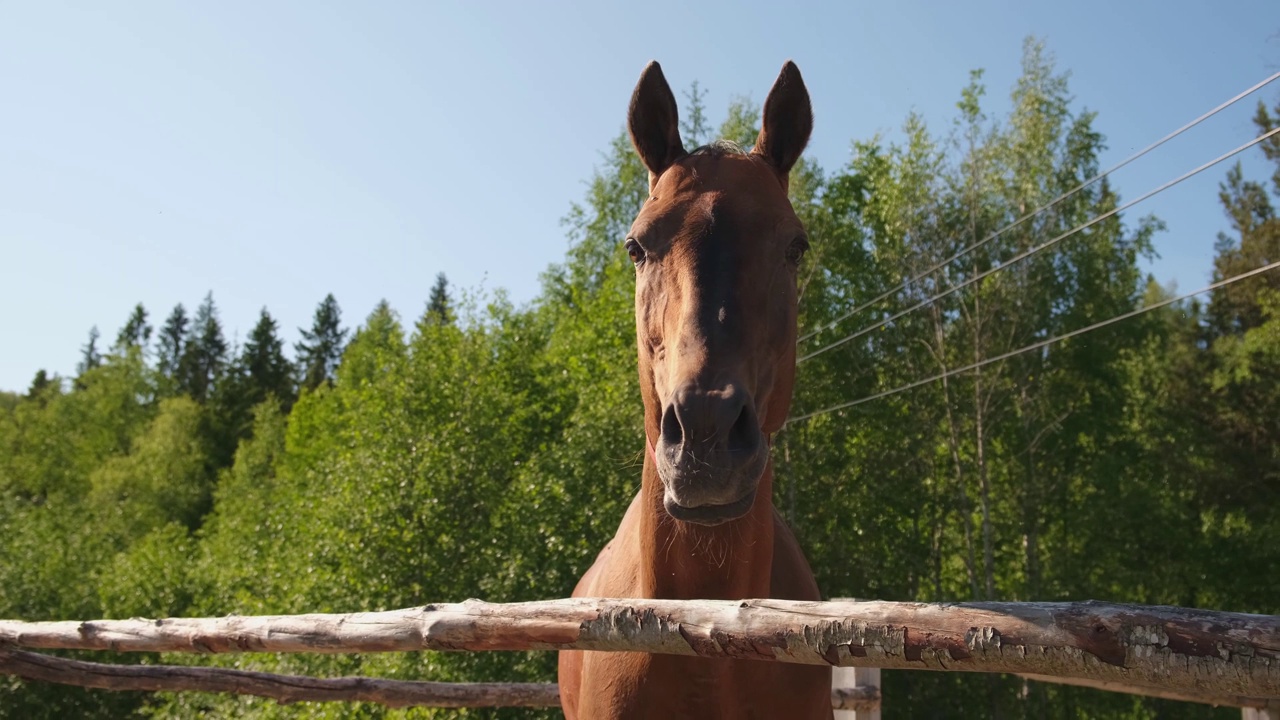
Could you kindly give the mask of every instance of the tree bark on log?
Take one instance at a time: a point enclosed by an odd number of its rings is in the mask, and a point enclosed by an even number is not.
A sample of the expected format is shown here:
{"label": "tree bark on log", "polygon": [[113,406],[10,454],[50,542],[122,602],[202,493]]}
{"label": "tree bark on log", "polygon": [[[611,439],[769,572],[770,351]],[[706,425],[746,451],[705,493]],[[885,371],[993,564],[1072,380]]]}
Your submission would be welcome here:
{"label": "tree bark on log", "polygon": [[[552,683],[450,683],[390,680],[361,677],[327,679],[224,668],[160,665],[118,665],[83,661],[18,650],[0,650],[0,673],[43,682],[114,691],[181,692],[186,691],[242,694],[272,699],[282,704],[301,702],[368,702],[392,708],[419,707],[455,708],[560,707],[558,684]],[[833,709],[870,710],[880,704],[880,688],[847,688],[832,690]]]}
{"label": "tree bark on log", "polygon": [[[300,702],[368,702],[392,708],[417,707],[473,708],[522,707],[559,707],[559,686],[553,683],[449,683],[389,680],[361,677],[326,679],[223,668],[157,665],[118,665],[89,662],[16,650],[0,650],[0,673],[30,680],[112,691],[218,692],[264,697],[285,704]],[[1108,691],[1220,706],[1280,710],[1280,700],[1208,695],[1192,696],[1154,688],[1138,688],[1107,682],[1024,674],[1020,676],[1037,682],[1073,685]],[[838,710],[869,711],[880,705],[882,691],[876,687],[832,689],[832,707]]]}
{"label": "tree bark on log", "polygon": [[159,665],[118,665],[82,661],[16,650],[0,650],[0,672],[32,680],[116,691],[193,691],[242,694],[272,699],[282,704],[301,702],[370,702],[393,708],[421,706],[448,708],[559,707],[558,685],[539,683],[449,683],[389,680],[363,677],[349,677],[326,679],[223,668]]}
{"label": "tree bark on log", "polygon": [[1251,698],[1231,695],[1219,696],[1205,693],[1194,695],[1158,688],[1140,688],[1112,682],[1071,678],[1064,678],[1031,674],[1020,674],[1019,677],[1040,683],[1068,685],[1124,694],[1133,694],[1162,699],[1211,705],[1215,706],[1263,709],[1280,709],[1280,699]]}
{"label": "tree bark on log", "polygon": [[775,600],[721,601],[632,600],[584,598],[507,604],[476,601],[370,613],[148,620],[36,622],[0,621],[0,644],[30,648],[165,652],[366,652],[432,650],[554,650],[627,651],[897,669],[1024,673],[1110,682],[1196,694],[1280,699],[1280,617],[1108,603],[979,603],[933,604],[866,601],[810,602]]}

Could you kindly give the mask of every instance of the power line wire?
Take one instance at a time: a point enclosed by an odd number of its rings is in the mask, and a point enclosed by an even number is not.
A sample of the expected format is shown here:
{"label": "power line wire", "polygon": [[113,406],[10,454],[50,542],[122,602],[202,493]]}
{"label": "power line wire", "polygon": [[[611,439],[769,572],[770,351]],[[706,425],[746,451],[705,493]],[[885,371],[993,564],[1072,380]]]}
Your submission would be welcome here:
{"label": "power line wire", "polygon": [[1111,167],[1103,171],[996,231],[979,242],[964,249],[897,286],[862,304],[800,337],[796,343],[803,342],[822,332],[833,328],[844,320],[859,313],[901,291],[911,284],[931,274],[995,239],[1029,219],[1038,215],[1101,179],[1117,171],[1253,93],[1280,78],[1279,71],[1238,94]]}
{"label": "power line wire", "polygon": [[1280,267],[1280,260],[1214,283],[1197,290],[1130,311],[1103,321],[990,358],[959,368],[949,370],[934,376],[892,389],[789,419],[784,426],[810,419],[831,412],[844,409],[893,395],[958,374],[970,371],[1098,329],[1228,285],[1233,283]]}
{"label": "power line wire", "polygon": [[979,281],[990,275],[1003,270],[1099,222],[1130,208],[1171,187],[1279,133],[1278,127],[1254,139],[1120,206],[1097,216],[1038,246],[1029,249],[961,283],[873,324],[800,357],[797,362],[803,362],[849,342]]}

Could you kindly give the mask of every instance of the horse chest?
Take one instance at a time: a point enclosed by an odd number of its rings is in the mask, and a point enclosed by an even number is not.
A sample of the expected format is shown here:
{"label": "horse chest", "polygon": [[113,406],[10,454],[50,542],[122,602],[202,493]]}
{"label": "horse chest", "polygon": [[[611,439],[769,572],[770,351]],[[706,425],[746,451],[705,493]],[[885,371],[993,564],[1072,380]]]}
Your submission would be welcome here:
{"label": "horse chest", "polygon": [[668,720],[677,719],[718,720],[802,720],[831,718],[829,699],[829,668],[789,666],[761,662],[631,654],[588,654],[583,676],[609,677],[610,681],[596,686],[598,693],[584,698],[577,717],[625,720]]}

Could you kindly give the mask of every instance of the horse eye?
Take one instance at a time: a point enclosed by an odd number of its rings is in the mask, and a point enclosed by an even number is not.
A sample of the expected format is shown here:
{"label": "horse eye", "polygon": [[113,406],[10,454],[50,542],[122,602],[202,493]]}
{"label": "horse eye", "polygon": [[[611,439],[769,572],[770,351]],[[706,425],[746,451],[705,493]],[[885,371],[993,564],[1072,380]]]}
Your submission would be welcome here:
{"label": "horse eye", "polygon": [[809,248],[809,243],[806,237],[802,235],[793,240],[787,251],[786,259],[790,263],[794,265],[799,263]]}
{"label": "horse eye", "polygon": [[629,257],[634,264],[638,264],[645,259],[645,252],[638,242],[632,238],[626,239],[625,247]]}

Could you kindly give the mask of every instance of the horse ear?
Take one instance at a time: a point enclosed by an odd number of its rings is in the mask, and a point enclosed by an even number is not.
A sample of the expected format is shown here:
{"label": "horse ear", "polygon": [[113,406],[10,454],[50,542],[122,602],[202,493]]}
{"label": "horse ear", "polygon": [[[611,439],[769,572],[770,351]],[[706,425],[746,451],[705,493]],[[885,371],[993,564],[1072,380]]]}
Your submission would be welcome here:
{"label": "horse ear", "polygon": [[813,118],[809,95],[797,66],[790,59],[784,65],[768,96],[764,106],[762,128],[752,152],[763,156],[778,170],[784,181],[806,146],[813,127]]}
{"label": "horse ear", "polygon": [[638,155],[650,173],[650,189],[656,183],[659,176],[685,153],[680,137],[676,101],[658,63],[654,61],[648,64],[642,73],[633,93],[629,108],[628,125],[631,138]]}

